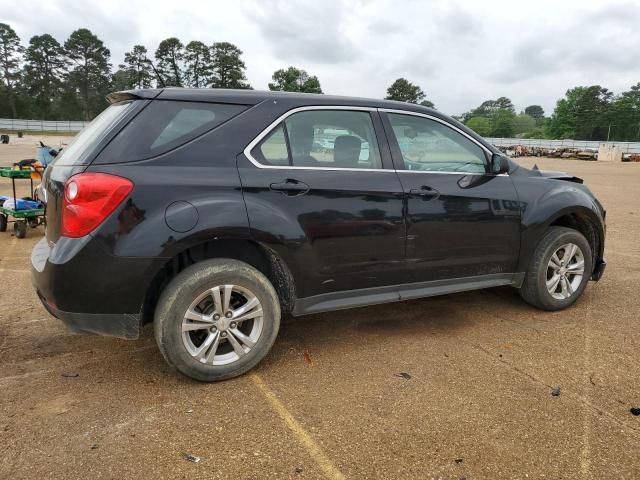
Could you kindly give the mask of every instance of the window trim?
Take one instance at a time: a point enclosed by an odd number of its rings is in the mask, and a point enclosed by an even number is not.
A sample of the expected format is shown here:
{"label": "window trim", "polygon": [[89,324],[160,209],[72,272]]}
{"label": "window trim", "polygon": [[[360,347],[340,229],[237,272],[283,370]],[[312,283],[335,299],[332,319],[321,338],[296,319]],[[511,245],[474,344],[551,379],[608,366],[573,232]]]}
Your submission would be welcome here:
{"label": "window trim", "polygon": [[[481,173],[406,170],[402,169],[384,167],[383,153],[381,152],[381,160],[383,160],[383,167],[378,169],[327,167],[287,166],[263,165],[250,153],[266,136],[288,117],[298,112],[318,110],[338,110],[376,112],[380,114],[390,113],[423,117],[440,123],[463,135],[477,145],[491,158],[493,152],[471,135],[445,120],[435,116],[409,110],[355,106],[310,105],[293,108],[278,117],[264,129],[244,148],[243,153],[252,164],[258,168],[263,169],[286,170],[346,171],[379,172],[404,173],[429,174],[462,175],[472,175],[481,176],[485,175],[496,176],[509,176],[509,173],[493,174],[489,172]],[[379,148],[382,148],[381,140],[390,148],[390,140],[387,132],[384,139],[379,138],[379,133],[375,127],[374,119],[372,118],[375,133]]]}
{"label": "window trim", "polygon": [[[280,123],[284,123],[284,120],[293,114],[304,111],[325,110],[329,111],[333,110],[362,111],[371,113],[379,110],[371,107],[347,106],[333,106],[315,105],[313,106],[304,106],[291,109],[280,116],[255,137],[243,150],[244,155],[249,159],[252,164],[261,169],[292,170],[340,171],[379,172],[388,172],[395,173],[396,169],[382,168],[374,168],[376,169],[365,168],[323,167],[294,166],[264,165],[254,158],[251,152],[273,130],[278,127]],[[373,118],[370,118],[372,123],[373,130],[379,150],[381,147],[380,142]],[[380,154],[382,159],[382,151]]]}
{"label": "window trim", "polygon": [[[282,127],[287,151],[288,167],[292,167],[293,165],[292,149],[291,148],[288,129],[285,121],[281,122]],[[264,158],[264,155],[261,151],[261,153]],[[262,144],[262,142],[259,143]]]}

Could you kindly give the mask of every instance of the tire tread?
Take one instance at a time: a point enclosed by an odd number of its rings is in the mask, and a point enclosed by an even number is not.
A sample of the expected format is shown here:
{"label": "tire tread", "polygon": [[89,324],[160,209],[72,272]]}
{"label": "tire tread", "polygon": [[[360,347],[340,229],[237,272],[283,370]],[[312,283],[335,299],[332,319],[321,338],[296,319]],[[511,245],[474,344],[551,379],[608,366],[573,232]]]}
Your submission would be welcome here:
{"label": "tire tread", "polygon": [[[567,227],[552,226],[545,233],[536,248],[530,262],[522,285],[519,291],[521,297],[529,304],[542,310],[553,311],[566,308],[571,305],[580,297],[586,286],[592,265],[592,252],[589,244],[585,237],[578,231]],[[566,300],[560,301],[550,296],[546,289],[541,288],[540,281],[540,275],[544,274],[546,279],[547,260],[546,256],[552,245],[567,235],[577,237],[573,240],[582,243],[581,249],[585,258],[585,279],[578,291]]]}
{"label": "tire tread", "polygon": [[[168,364],[187,376],[199,381],[209,382],[223,380],[239,376],[251,369],[260,362],[270,349],[274,342],[280,325],[280,306],[276,291],[266,276],[250,265],[234,259],[226,259],[220,258],[205,260],[194,264],[181,271],[165,288],[159,298],[154,318],[154,334],[159,350]],[[272,313],[271,318],[265,320],[273,322],[268,329],[265,324],[265,342],[254,347],[257,351],[250,360],[243,362],[239,361],[229,365],[210,367],[203,365],[194,365],[184,359],[180,352],[182,339],[172,334],[172,320],[178,312],[175,311],[181,293],[191,285],[221,276],[233,275],[255,283],[266,292],[266,298],[260,299],[264,309]]]}

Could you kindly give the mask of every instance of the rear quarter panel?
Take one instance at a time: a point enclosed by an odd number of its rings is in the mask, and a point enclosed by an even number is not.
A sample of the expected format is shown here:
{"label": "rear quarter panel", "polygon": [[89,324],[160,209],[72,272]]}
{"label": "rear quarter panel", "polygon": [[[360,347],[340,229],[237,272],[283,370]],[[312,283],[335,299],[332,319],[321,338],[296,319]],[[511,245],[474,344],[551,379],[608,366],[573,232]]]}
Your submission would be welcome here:
{"label": "rear quarter panel", "polygon": [[[113,174],[129,178],[134,184],[134,189],[128,198],[91,234],[104,248],[107,254],[117,258],[135,258],[148,260],[148,268],[133,288],[132,296],[138,298],[141,303],[149,284],[158,271],[173,257],[188,248],[218,238],[249,239],[249,227],[235,157],[250,140],[243,125],[244,112],[222,126],[171,151],[151,159],[142,161],[111,164],[94,163],[86,170]],[[197,212],[197,222],[187,231],[177,231],[168,225],[166,217],[167,208],[175,202],[188,202]]]}

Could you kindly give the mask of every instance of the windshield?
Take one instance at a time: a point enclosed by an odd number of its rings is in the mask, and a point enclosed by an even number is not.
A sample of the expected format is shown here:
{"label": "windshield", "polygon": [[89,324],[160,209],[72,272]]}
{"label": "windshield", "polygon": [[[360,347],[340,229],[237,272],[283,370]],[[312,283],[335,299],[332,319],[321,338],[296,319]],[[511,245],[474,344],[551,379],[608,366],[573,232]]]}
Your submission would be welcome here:
{"label": "windshield", "polygon": [[129,101],[112,105],[107,108],[73,138],[69,145],[65,147],[55,159],[53,163],[57,163],[65,165],[82,165],[88,163],[88,159],[94,147],[100,143],[130,108],[133,102]]}

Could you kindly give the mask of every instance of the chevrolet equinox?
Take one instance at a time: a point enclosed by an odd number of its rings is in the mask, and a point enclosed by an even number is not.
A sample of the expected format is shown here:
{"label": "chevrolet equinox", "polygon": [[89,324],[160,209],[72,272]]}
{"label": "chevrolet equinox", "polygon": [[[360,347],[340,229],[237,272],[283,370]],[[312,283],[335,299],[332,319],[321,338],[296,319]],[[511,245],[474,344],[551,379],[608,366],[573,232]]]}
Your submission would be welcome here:
{"label": "chevrolet equinox", "polygon": [[333,96],[251,91],[167,88],[120,92],[109,95],[110,106],[77,136],[46,170],[39,197],[46,202],[46,235],[32,251],[33,284],[46,310],[75,330],[135,339],[145,323],[153,323],[158,347],[168,363],[187,376],[203,381],[225,380],[250,370],[265,356],[276,339],[282,314],[295,316],[505,285],[517,288],[525,302],[543,310],[568,308],[580,297],[590,279],[598,281],[604,270],[605,209],[577,176],[520,167],[464,125],[432,109],[408,103]]}

